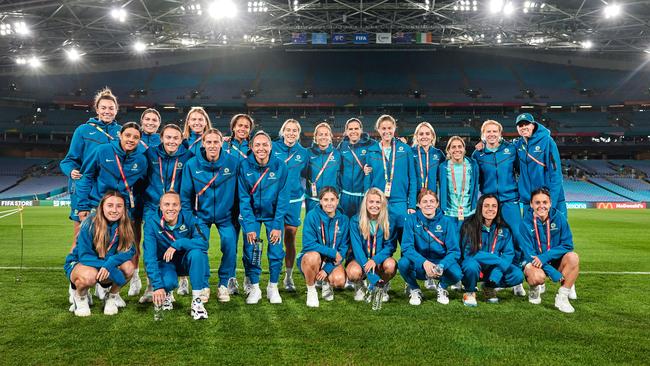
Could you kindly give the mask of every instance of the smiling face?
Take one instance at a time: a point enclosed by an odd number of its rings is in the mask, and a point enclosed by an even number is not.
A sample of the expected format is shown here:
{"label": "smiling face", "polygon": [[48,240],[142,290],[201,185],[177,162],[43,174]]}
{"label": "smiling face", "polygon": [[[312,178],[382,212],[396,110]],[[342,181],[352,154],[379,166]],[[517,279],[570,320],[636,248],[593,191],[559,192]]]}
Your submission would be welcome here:
{"label": "smiling face", "polygon": [[324,212],[329,216],[333,216],[336,212],[337,207],[339,202],[339,200],[334,193],[330,192],[328,192],[324,194],[320,200],[320,204]]}
{"label": "smiling face", "polygon": [[291,123],[287,123],[282,131],[282,135],[284,139],[285,144],[289,146],[293,146],[299,138],[300,136],[300,129],[298,124],[293,122],[289,122]]}
{"label": "smiling face", "polygon": [[481,209],[481,213],[484,219],[484,224],[489,224],[485,220],[489,221],[490,224],[496,217],[498,213],[498,202],[496,198],[490,197],[484,200]]}
{"label": "smiling face", "polygon": [[182,141],[182,136],[181,132],[172,128],[168,128],[163,131],[162,137],[161,137],[164,150],[169,154],[172,155],[177,151]]}
{"label": "smiling face", "polygon": [[159,127],[161,122],[157,114],[152,112],[145,114],[141,119],[140,124],[144,132],[148,134],[152,134],[156,133]]}
{"label": "smiling face", "polygon": [[188,122],[191,130],[195,133],[198,134],[202,134],[205,130],[207,126],[207,121],[205,117],[202,113],[197,111],[190,114],[188,118]]}
{"label": "smiling face", "polygon": [[133,151],[136,149],[141,137],[140,135],[140,131],[134,128],[128,128],[120,133],[120,144],[123,150],[128,153]]}
{"label": "smiling face", "polygon": [[531,202],[530,204],[532,209],[536,216],[540,217],[544,222],[549,215],[549,211],[551,207],[551,201],[549,196],[543,193],[538,193],[531,198]]}
{"label": "smiling face", "polygon": [[102,210],[105,218],[110,222],[115,222],[120,220],[123,216],[125,212],[125,208],[124,201],[121,197],[112,196],[103,201]]}
{"label": "smiling face", "polygon": [[236,121],[233,127],[233,131],[235,139],[239,141],[243,141],[244,139],[248,139],[251,131],[251,123],[248,118],[244,117],[239,117]]}
{"label": "smiling face", "polygon": [[254,156],[259,163],[265,163],[268,161],[269,155],[271,151],[271,141],[266,135],[260,134],[255,136],[252,143],[253,144],[252,148]]}
{"label": "smiling face", "polygon": [[160,209],[163,215],[165,222],[171,225],[175,225],[177,221],[180,210],[180,200],[178,195],[174,194],[164,194],[160,201]]}
{"label": "smiling face", "polygon": [[416,137],[418,145],[419,145],[425,148],[429,147],[432,144],[434,136],[433,131],[429,128],[425,126],[422,126],[418,131]]}
{"label": "smiling face", "polygon": [[429,218],[433,217],[438,206],[438,200],[436,196],[431,194],[424,194],[420,199],[418,205],[424,216]]}
{"label": "smiling face", "polygon": [[392,121],[390,120],[385,120],[381,122],[380,123],[378,127],[378,133],[380,134],[382,142],[386,144],[390,143],[392,140],[394,136],[396,128]]}
{"label": "smiling face", "polygon": [[380,213],[382,205],[382,201],[380,196],[376,194],[369,194],[366,199],[366,207],[368,215],[371,219],[377,219]]}
{"label": "smiling face", "polygon": [[534,126],[533,124],[527,121],[524,121],[517,124],[517,130],[520,136],[525,138],[529,138],[533,135]]}
{"label": "smiling face", "polygon": [[112,100],[106,99],[101,99],[98,103],[96,110],[98,117],[98,119],[107,124],[112,122],[115,118],[117,111],[116,104]]}
{"label": "smiling face", "polygon": [[453,141],[452,142],[449,147],[449,153],[451,157],[451,159],[455,162],[462,162],[465,155],[465,147],[463,143],[459,140],[457,139]]}
{"label": "smiling face", "polygon": [[362,128],[360,123],[356,121],[353,121],[348,123],[346,128],[345,131],[345,135],[348,136],[350,143],[354,144],[355,143],[359,141],[362,133]]}
{"label": "smiling face", "polygon": [[204,136],[202,143],[204,148],[206,152],[206,156],[209,161],[215,161],[218,159],[220,151],[222,147],[222,139],[220,135],[216,133],[209,133]]}
{"label": "smiling face", "polygon": [[489,147],[496,147],[499,143],[502,136],[501,132],[498,126],[494,124],[487,124],[484,128],[483,133],[483,137]]}
{"label": "smiling face", "polygon": [[322,149],[324,149],[328,147],[331,142],[332,139],[330,131],[327,127],[323,126],[322,126],[317,129],[315,134],[316,136],[316,142],[318,146]]}

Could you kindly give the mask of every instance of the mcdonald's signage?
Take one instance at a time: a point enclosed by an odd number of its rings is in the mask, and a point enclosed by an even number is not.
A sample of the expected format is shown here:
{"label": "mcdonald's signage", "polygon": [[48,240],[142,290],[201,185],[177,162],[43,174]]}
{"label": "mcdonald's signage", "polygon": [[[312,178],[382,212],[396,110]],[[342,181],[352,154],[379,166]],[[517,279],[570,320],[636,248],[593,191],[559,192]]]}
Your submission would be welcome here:
{"label": "mcdonald's signage", "polygon": [[597,209],[646,209],[646,202],[599,202],[595,205]]}

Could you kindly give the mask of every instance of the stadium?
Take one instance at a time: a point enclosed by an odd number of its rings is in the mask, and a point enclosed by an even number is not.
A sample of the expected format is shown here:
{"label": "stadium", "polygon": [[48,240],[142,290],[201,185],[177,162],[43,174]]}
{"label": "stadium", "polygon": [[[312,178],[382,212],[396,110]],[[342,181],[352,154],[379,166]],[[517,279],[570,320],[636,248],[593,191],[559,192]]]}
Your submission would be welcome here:
{"label": "stadium", "polygon": [[[427,362],[482,364],[650,364],[647,330],[650,310],[643,297],[650,289],[650,236],[648,232],[650,192],[650,47],[647,25],[650,20],[650,1],[386,0],[239,1],[235,0],[43,0],[7,1],[0,3],[0,241],[4,256],[0,256],[0,364],[367,364],[376,363],[419,364]],[[276,145],[287,120],[299,121],[299,144],[306,148],[317,145],[319,126],[328,125],[333,147],[348,141],[348,124],[353,118],[373,140],[382,141],[380,116],[393,116],[397,139],[415,143],[415,131],[425,121],[435,128],[433,144],[442,151],[459,135],[469,158],[482,150],[484,121],[498,121],[504,141],[517,141],[522,114],[549,130],[562,162],[559,172],[576,254],[581,255],[574,314],[559,312],[552,300],[561,283],[548,281],[538,306],[506,289],[499,291],[499,304],[487,303],[478,291],[476,307],[464,306],[464,291],[449,289],[449,305],[437,303],[435,290],[422,289],[421,306],[411,306],[408,285],[399,273],[390,282],[390,300],[375,310],[366,301],[355,301],[355,290],[335,290],[333,301],[321,301],[318,309],[305,306],[308,283],[295,265],[295,293],[279,288],[282,304],[270,304],[264,296],[258,305],[249,305],[245,294],[233,295],[228,303],[216,300],[224,258],[221,228],[208,230],[211,299],[205,305],[210,318],[195,323],[189,315],[194,297],[176,295],[173,310],[157,313],[151,303],[139,303],[140,296],[120,292],[127,305],[115,317],[102,314],[102,302],[96,299],[90,317],[77,317],[69,309],[65,262],[75,241],[70,216],[76,193],[65,163],[74,147],[76,129],[98,115],[95,95],[107,86],[116,98],[116,123],[140,122],[144,111],[157,110],[161,128],[168,123],[187,128],[194,107],[201,107],[218,134],[234,139],[233,116],[247,114],[253,132],[266,131]],[[235,278],[244,283],[243,249],[246,230],[237,242]],[[301,206],[295,252],[301,253],[309,204]],[[260,287],[273,277],[266,254],[262,257]],[[145,288],[147,273],[142,255],[138,269]],[[301,188],[309,197],[309,183],[303,179]],[[392,257],[398,261],[403,253],[399,245]],[[312,184],[314,190],[326,163]],[[252,196],[264,173],[250,190]],[[520,202],[525,213],[530,203]]]}

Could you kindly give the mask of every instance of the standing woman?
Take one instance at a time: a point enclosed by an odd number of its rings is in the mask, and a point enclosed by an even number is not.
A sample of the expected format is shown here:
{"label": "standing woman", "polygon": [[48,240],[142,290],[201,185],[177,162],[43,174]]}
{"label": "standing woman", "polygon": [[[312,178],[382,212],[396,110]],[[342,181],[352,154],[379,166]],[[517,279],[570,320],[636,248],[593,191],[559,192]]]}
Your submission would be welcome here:
{"label": "standing woman", "polygon": [[157,110],[152,108],[148,108],[142,113],[140,121],[141,128],[143,133],[140,142],[147,150],[150,147],[155,147],[160,144],[161,140],[160,135],[157,133],[161,123],[161,118],[160,114]]}
{"label": "standing woman", "polygon": [[326,186],[333,187],[340,192],[340,167],[341,157],[339,151],[332,146],[332,140],[333,136],[331,127],[327,122],[322,122],[317,125],[314,131],[314,140],[309,151],[309,162],[306,172],[306,190],[307,194],[306,207],[306,212],[319,206],[319,191]]}
{"label": "standing woman", "polygon": [[447,286],[456,283],[462,278],[462,272],[458,262],[460,255],[458,231],[457,226],[453,219],[443,214],[442,210],[438,209],[439,203],[436,194],[430,190],[422,190],[418,195],[418,205],[419,209],[415,214],[407,216],[402,239],[402,256],[398,263],[399,270],[406,283],[410,298],[409,303],[416,306],[421,304],[422,296],[417,280],[423,280],[427,278],[436,278],[440,280],[437,290],[437,301],[442,304],[449,304]]}
{"label": "standing woman", "polygon": [[445,160],[445,156],[442,151],[435,147],[437,137],[433,126],[427,122],[421,122],[416,128],[414,133],[412,146],[416,172],[417,190],[429,189],[437,193],[438,177],[438,168]]}
{"label": "standing woman", "polygon": [[262,223],[266,228],[266,235],[269,241],[267,256],[269,264],[270,279],[267,288],[267,297],[272,304],[282,302],[277,286],[280,275],[284,253],[282,241],[285,218],[289,205],[289,186],[287,165],[281,160],[271,155],[272,145],[270,136],[265,131],[258,131],[252,139],[252,153],[240,163],[237,174],[238,180],[238,191],[242,221],[242,227],[245,234],[243,258],[245,272],[251,283],[246,301],[247,304],[257,304],[262,296],[259,286],[261,271],[261,259],[263,244],[260,236]]}
{"label": "standing woman", "polygon": [[465,146],[465,142],[460,136],[452,136],[447,143],[446,151],[448,160],[439,166],[440,194],[440,207],[444,214],[457,220],[457,228],[459,232],[463,221],[467,217],[474,214],[478,197],[478,180],[479,170],[476,161],[465,156],[466,151]]}
{"label": "standing woman", "polygon": [[76,238],[78,234],[81,221],[78,215],[79,211],[77,204],[78,202],[77,185],[82,176],[81,171],[82,164],[91,156],[95,148],[103,144],[107,144],[118,138],[120,127],[115,120],[118,109],[117,98],[114,96],[109,88],[104,88],[95,95],[93,106],[97,115],[75,129],[67,155],[60,163],[60,167],[62,171],[69,179],[68,184],[68,188],[71,198],[71,212],[69,218],[74,222],[73,243],[76,242]]}
{"label": "standing woman", "polygon": [[389,115],[382,115],[376,121],[375,128],[381,138],[380,143],[374,146],[368,160],[368,166],[364,169],[368,177],[367,188],[375,187],[383,191],[388,200],[389,215],[394,222],[397,238],[401,241],[402,233],[407,214],[415,213],[417,192],[417,183],[412,151],[410,147],[395,137],[395,132],[397,127],[395,119]]}
{"label": "standing woman", "polygon": [[303,248],[298,260],[307,285],[307,298],[306,302],[308,307],[319,307],[318,294],[315,285],[315,281],[324,281],[322,287],[322,296],[325,301],[332,301],[334,297],[333,287],[342,289],[346,282],[346,272],[343,266],[343,261],[348,251],[349,241],[349,218],[338,210],[339,198],[338,191],[333,187],[325,186],[319,193],[319,205],[307,213],[303,230]]}
{"label": "standing woman", "polygon": [[[222,259],[219,269],[218,302],[229,302],[232,287],[236,287],[235,273],[237,249],[237,234],[233,222],[233,208],[235,201],[235,191],[237,183],[237,171],[238,161],[233,157],[222,151],[223,137],[220,131],[216,129],[210,129],[203,134],[202,138],[203,142],[199,154],[190,159],[184,166],[180,193],[183,210],[194,214],[198,218],[206,236],[209,240],[211,225],[215,225],[219,232]],[[204,300],[209,299],[209,288],[205,287],[204,292]]]}
{"label": "standing woman", "polygon": [[467,306],[477,306],[475,291],[482,272],[484,282],[483,289],[486,300],[490,303],[497,303],[496,288],[512,287],[521,284],[523,280],[523,274],[519,267],[513,264],[513,258],[515,254],[511,231],[500,215],[500,204],[495,194],[484,194],[478,201],[478,207],[475,214],[463,223],[461,234],[461,240],[464,257],[462,264],[463,276],[463,284],[466,292],[463,297],[463,303]]}
{"label": "standing woman", "polygon": [[[502,126],[499,122],[492,120],[486,120],[481,127],[481,138],[484,143],[483,149],[474,151],[471,158],[476,161],[479,168],[479,186],[482,194],[492,194],[496,196],[500,204],[499,210],[501,216],[512,232],[515,255],[513,259],[514,264],[519,265],[522,259],[520,227],[521,223],[521,212],[519,204],[519,196],[516,175],[519,169],[519,162],[517,156],[517,149],[513,144],[502,139]],[[515,295],[520,296],[525,296],[523,285],[519,284],[513,288]]]}
{"label": "standing woman", "polygon": [[520,137],[514,141],[517,151],[520,173],[518,182],[519,194],[523,202],[528,202],[532,199],[531,192],[543,187],[547,187],[551,195],[551,201],[554,208],[559,210],[566,218],[567,210],[563,185],[563,177],[559,150],[548,129],[536,121],[530,113],[522,113],[516,119],[516,126]]}
{"label": "standing woman", "polygon": [[[161,130],[162,141],[159,145],[150,147],[145,153],[148,163],[148,167],[146,183],[146,188],[144,192],[144,220],[146,226],[147,216],[157,216],[161,196],[166,192],[179,192],[181,185],[183,168],[192,155],[182,140],[182,132],[179,126],[172,124],[168,124]],[[151,302],[153,294],[151,284],[148,278],[148,285],[146,290],[139,302]]]}
{"label": "standing woman", "polygon": [[341,197],[340,206],[344,213],[349,217],[356,215],[359,211],[360,206],[364,196],[365,188],[364,182],[365,178],[364,168],[366,165],[366,159],[370,151],[371,147],[377,145],[376,141],[372,140],[368,134],[363,131],[363,127],[361,121],[356,118],[350,118],[345,125],[345,135],[338,147],[341,157]]}
{"label": "standing woman", "polygon": [[203,107],[192,107],[187,114],[183,131],[183,139],[187,142],[188,148],[194,155],[198,155],[200,153],[201,143],[201,137],[203,133],[212,128],[209,116]]}
{"label": "standing woman", "polygon": [[293,292],[295,287],[292,275],[296,256],[296,250],[295,243],[297,230],[301,223],[300,217],[302,209],[302,204],[304,200],[304,189],[301,182],[302,173],[309,161],[308,152],[305,148],[300,145],[301,124],[294,119],[287,119],[281,127],[279,134],[281,139],[273,142],[273,155],[287,164],[288,170],[288,175],[287,179],[290,185],[289,206],[285,217],[284,232],[284,242],[286,254],[285,259],[285,266],[286,268],[285,277],[283,281],[285,290]]}
{"label": "standing woman", "polygon": [[66,262],[64,268],[74,290],[72,310],[76,316],[84,317],[91,315],[89,305],[91,301],[88,295],[88,289],[97,285],[110,289],[104,305],[104,315],[114,315],[118,313],[118,308],[127,306],[119,294],[120,288],[129,281],[134,271],[134,266],[131,259],[135,253],[134,236],[131,221],[126,212],[125,199],[120,193],[113,191],[108,191],[102,197],[96,212],[89,216],[88,220],[83,221],[74,249],[66,258]]}
{"label": "standing woman", "polygon": [[236,157],[238,161],[246,160],[249,149],[249,141],[250,135],[255,126],[253,118],[247,114],[237,114],[230,120],[230,127],[231,135],[223,145],[223,149],[230,155]]}
{"label": "standing woman", "polygon": [[[370,188],[361,202],[360,212],[350,220],[350,242],[355,259],[349,263],[346,269],[349,279],[356,284],[355,301],[362,301],[365,296],[364,287],[361,283],[365,276],[370,284],[369,288],[375,287],[381,279],[386,284],[396,275],[397,263],[392,257],[396,249],[396,240],[393,228],[388,215],[387,200],[381,191],[376,188]],[[383,298],[388,302],[387,286],[383,286]]]}

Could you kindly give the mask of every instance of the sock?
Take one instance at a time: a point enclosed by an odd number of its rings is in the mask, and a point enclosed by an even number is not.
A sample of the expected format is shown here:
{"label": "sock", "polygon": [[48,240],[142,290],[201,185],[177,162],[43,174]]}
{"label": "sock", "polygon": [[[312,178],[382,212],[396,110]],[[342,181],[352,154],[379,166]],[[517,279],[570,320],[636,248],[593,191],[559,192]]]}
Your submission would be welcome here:
{"label": "sock", "polygon": [[273,288],[277,288],[278,286],[277,282],[275,283],[269,282],[268,287]]}
{"label": "sock", "polygon": [[568,288],[563,286],[559,288],[558,293],[562,295],[568,296],[570,292],[570,288]]}
{"label": "sock", "polygon": [[132,278],[134,279],[138,279],[139,277],[139,269],[137,266],[134,270],[134,272]]}
{"label": "sock", "polygon": [[309,291],[307,292],[316,291],[316,286],[314,285],[307,285],[307,291]]}

